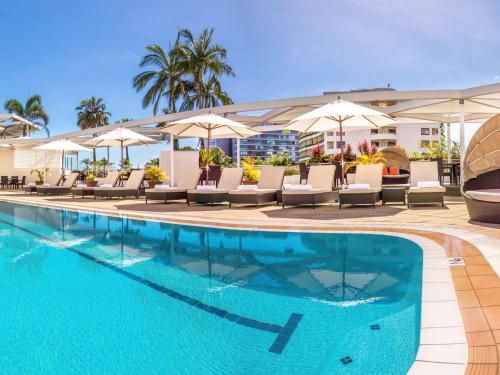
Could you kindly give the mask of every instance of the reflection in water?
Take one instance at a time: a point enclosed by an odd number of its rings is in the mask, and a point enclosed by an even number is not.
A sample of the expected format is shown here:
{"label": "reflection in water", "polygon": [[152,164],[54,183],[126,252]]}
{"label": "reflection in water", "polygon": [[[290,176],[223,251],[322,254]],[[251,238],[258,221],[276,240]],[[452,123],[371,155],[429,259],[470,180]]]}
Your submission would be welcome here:
{"label": "reflection in water", "polygon": [[352,301],[381,301],[388,303],[400,300],[408,291],[408,286],[420,278],[421,252],[416,245],[404,239],[388,236],[351,234],[296,233],[230,230],[177,225],[112,217],[27,206],[0,203],[1,219],[6,220],[14,214],[16,225],[24,226],[36,224],[37,230],[41,225],[46,231],[42,234],[67,246],[83,248],[116,265],[127,267],[145,262],[155,262],[203,277],[223,282],[227,286],[211,288],[209,292],[219,292],[221,288],[242,287],[278,294],[308,298],[329,303]]}

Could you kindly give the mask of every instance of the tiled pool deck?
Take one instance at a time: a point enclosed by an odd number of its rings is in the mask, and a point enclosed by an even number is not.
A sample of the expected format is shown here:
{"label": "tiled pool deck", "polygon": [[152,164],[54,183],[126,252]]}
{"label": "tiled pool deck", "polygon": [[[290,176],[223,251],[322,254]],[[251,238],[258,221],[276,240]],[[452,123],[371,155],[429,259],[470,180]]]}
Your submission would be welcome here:
{"label": "tiled pool deck", "polygon": [[[402,206],[379,206],[375,209],[369,208],[356,208],[339,210],[335,205],[315,208],[292,208],[282,209],[273,205],[260,208],[244,207],[230,209],[226,206],[187,206],[181,203],[167,204],[145,204],[143,200],[111,200],[73,199],[69,197],[45,197],[6,192],[0,194],[0,199],[77,210],[96,211],[111,215],[126,215],[134,218],[160,220],[187,224],[275,230],[314,231],[361,231],[395,233],[416,241],[424,249],[423,293],[422,312],[421,346],[411,374],[458,374],[464,372],[468,374],[499,374],[500,332],[500,226],[470,223],[465,204],[458,199],[447,202],[447,207],[428,206],[409,210]],[[463,257],[464,265],[449,266],[446,258]]]}

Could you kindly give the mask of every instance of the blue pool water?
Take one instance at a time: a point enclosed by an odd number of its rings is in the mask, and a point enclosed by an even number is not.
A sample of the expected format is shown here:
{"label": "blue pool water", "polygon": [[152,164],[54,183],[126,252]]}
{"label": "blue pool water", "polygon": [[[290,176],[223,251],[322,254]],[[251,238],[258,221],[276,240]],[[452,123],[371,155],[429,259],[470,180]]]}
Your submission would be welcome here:
{"label": "blue pool water", "polygon": [[2,374],[358,374],[405,374],[413,362],[419,341],[422,259],[421,249],[414,243],[399,237],[367,234],[297,233],[229,230],[178,225],[111,217],[0,202],[0,333],[0,368]]}

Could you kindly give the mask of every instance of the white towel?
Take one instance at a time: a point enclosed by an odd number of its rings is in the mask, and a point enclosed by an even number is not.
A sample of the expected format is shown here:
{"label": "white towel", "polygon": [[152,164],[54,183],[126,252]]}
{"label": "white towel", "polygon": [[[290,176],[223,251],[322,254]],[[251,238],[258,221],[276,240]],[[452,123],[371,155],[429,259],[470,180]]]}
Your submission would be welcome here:
{"label": "white towel", "polygon": [[155,186],[155,189],[160,190],[167,190],[171,189],[170,185],[163,184],[159,184]]}
{"label": "white towel", "polygon": [[36,183],[34,182],[30,182],[26,185],[29,187],[37,186],[36,185]]}
{"label": "white towel", "polygon": [[103,184],[98,187],[107,188],[111,188],[113,187],[112,184]]}
{"label": "white towel", "polygon": [[52,185],[49,183],[44,183],[43,186],[48,187]]}
{"label": "white towel", "polygon": [[85,184],[77,184],[76,187],[79,188],[84,188],[88,186]]}
{"label": "white towel", "polygon": [[418,188],[433,188],[440,187],[440,185],[439,181],[420,181],[422,182],[418,182],[417,185]]}
{"label": "white towel", "polygon": [[237,190],[243,191],[252,190],[257,190],[257,185],[239,185],[237,188]]}
{"label": "white towel", "polygon": [[369,189],[370,187],[370,185],[369,184],[365,184],[359,183],[361,184],[350,184],[348,185],[348,189]]}
{"label": "white towel", "polygon": [[312,190],[312,185],[308,184],[303,184],[305,185],[299,184],[284,184],[284,190]]}
{"label": "white towel", "polygon": [[216,186],[214,185],[198,185],[196,188],[196,190],[216,190]]}

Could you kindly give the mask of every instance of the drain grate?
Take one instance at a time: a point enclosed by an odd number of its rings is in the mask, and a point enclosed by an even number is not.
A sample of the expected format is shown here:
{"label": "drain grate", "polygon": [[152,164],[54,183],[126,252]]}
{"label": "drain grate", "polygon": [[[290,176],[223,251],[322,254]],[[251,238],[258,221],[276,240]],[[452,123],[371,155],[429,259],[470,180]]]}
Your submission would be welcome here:
{"label": "drain grate", "polygon": [[343,365],[347,365],[351,363],[352,362],[353,362],[352,358],[350,356],[346,356],[340,359],[340,361],[341,361]]}
{"label": "drain grate", "polygon": [[448,262],[449,266],[464,266],[465,264],[464,259],[461,257],[450,257],[452,258],[448,258]]}

